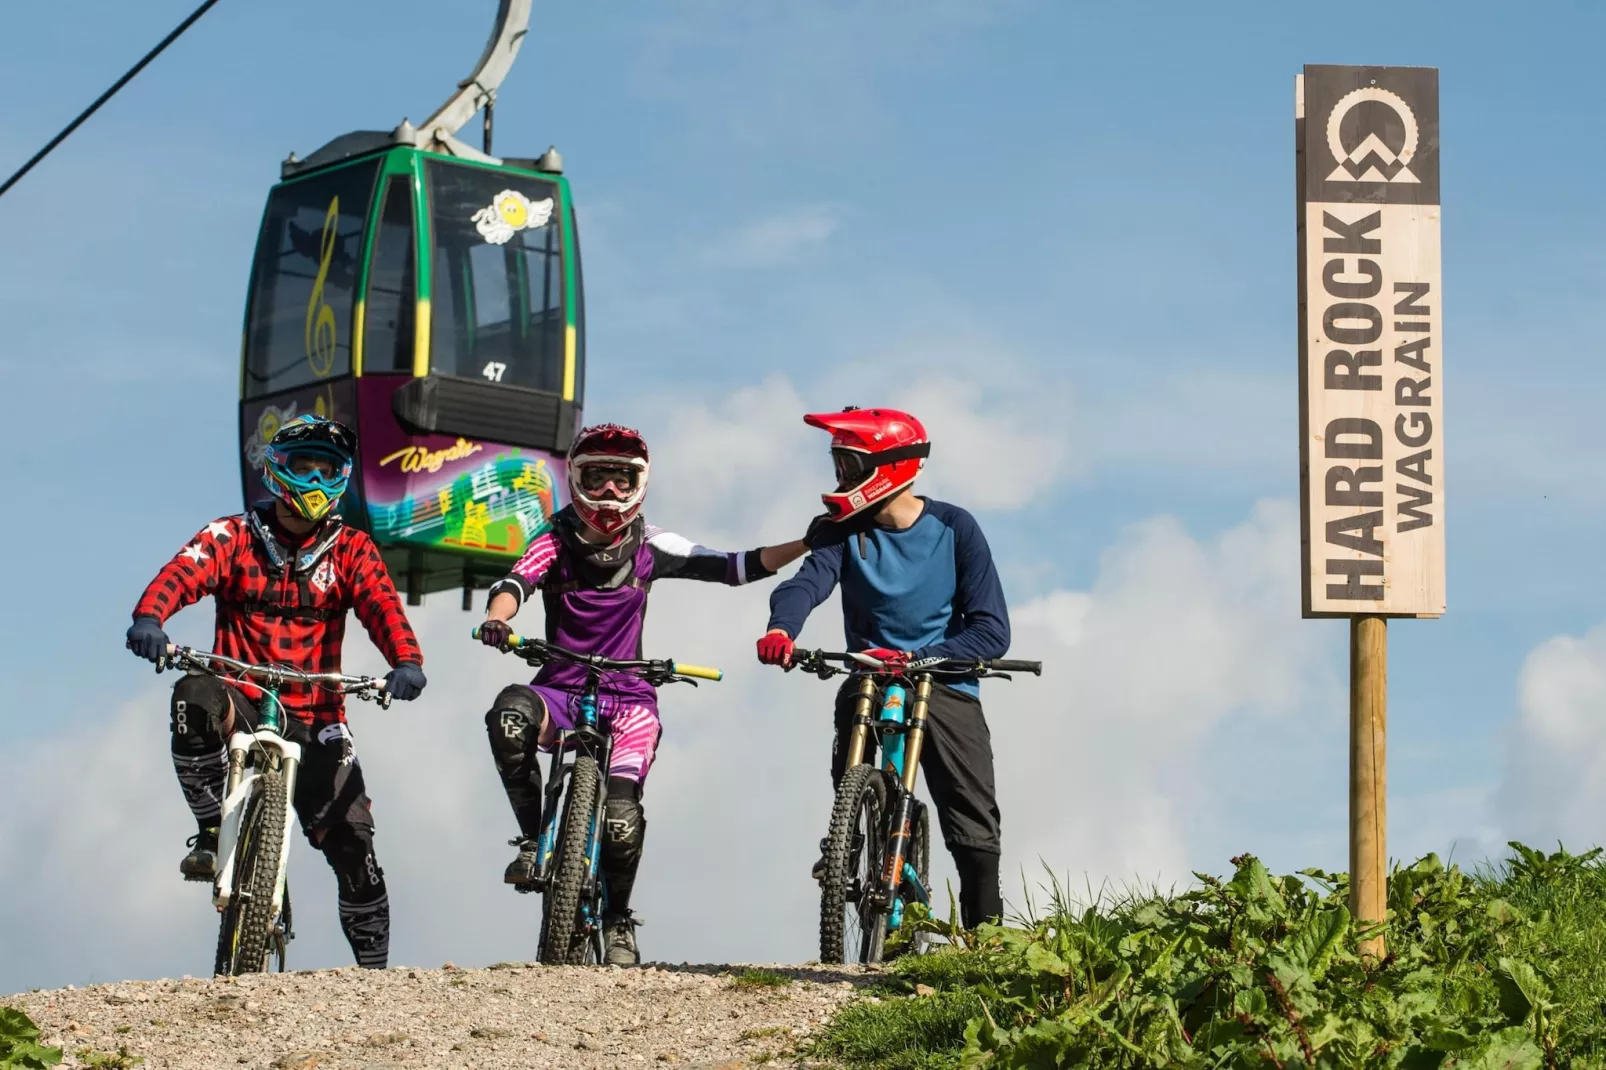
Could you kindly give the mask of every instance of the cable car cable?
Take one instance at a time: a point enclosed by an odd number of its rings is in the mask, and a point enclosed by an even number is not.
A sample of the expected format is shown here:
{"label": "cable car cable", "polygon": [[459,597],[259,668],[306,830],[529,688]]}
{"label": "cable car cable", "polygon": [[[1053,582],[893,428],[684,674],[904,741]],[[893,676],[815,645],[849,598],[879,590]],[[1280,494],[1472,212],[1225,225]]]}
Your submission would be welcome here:
{"label": "cable car cable", "polygon": [[205,0],[202,4],[60,132],[0,186],[0,197],[4,194],[88,119],[105,103],[208,11],[219,0]]}

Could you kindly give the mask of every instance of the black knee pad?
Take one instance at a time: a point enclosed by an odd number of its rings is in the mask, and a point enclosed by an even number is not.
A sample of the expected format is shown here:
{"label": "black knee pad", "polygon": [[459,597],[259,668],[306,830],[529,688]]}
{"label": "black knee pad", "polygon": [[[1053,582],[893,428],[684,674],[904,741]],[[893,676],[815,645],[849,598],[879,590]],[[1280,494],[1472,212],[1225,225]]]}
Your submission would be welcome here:
{"label": "black knee pad", "polygon": [[206,675],[186,675],[175,684],[171,698],[171,731],[173,752],[184,754],[206,754],[215,752],[223,745],[222,728],[230,710],[229,696],[221,681]]}
{"label": "black knee pad", "polygon": [[639,784],[610,777],[609,792],[604,808],[603,846],[615,862],[623,864],[632,863],[639,859],[644,841],[646,822],[639,796]]}
{"label": "black knee pad", "polygon": [[373,848],[373,829],[361,826],[339,825],[329,830],[318,845],[338,880],[340,901],[349,904],[369,903],[384,898],[386,890],[383,871],[379,866]]}
{"label": "black knee pad", "polygon": [[490,745],[499,768],[521,765],[526,755],[533,747],[543,718],[544,710],[541,701],[526,685],[511,685],[500,691],[485,719]]}

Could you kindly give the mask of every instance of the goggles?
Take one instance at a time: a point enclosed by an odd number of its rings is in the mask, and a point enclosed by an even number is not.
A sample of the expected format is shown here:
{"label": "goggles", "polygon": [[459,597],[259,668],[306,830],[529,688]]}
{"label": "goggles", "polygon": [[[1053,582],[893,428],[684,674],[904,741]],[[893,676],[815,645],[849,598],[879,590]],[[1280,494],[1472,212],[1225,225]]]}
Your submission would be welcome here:
{"label": "goggles", "polygon": [[641,475],[640,469],[629,465],[590,464],[583,467],[579,474],[579,481],[582,488],[589,493],[598,493],[610,487],[621,497],[629,495],[639,486]]}

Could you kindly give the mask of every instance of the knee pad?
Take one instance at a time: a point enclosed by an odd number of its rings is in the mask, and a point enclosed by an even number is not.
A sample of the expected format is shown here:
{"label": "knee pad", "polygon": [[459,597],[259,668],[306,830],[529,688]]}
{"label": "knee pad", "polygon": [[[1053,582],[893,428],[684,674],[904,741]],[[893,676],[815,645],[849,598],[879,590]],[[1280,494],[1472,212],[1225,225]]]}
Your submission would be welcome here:
{"label": "knee pad", "polygon": [[330,829],[318,845],[337,878],[341,901],[350,905],[377,901],[385,896],[384,872],[379,866],[373,850],[373,832],[371,828],[348,825],[340,825]]}
{"label": "knee pad", "polygon": [[171,722],[172,748],[175,753],[211,754],[223,746],[222,729],[230,710],[230,700],[223,684],[213,677],[201,675],[186,675],[175,684],[171,698]]}
{"label": "knee pad", "polygon": [[490,745],[499,767],[521,764],[534,745],[545,712],[541,701],[527,686],[511,685],[500,692],[485,718]]}
{"label": "knee pad", "polygon": [[617,790],[611,781],[604,809],[603,846],[617,862],[630,862],[639,859],[644,841],[646,823],[643,808],[639,799],[638,786],[629,781],[629,789]]}

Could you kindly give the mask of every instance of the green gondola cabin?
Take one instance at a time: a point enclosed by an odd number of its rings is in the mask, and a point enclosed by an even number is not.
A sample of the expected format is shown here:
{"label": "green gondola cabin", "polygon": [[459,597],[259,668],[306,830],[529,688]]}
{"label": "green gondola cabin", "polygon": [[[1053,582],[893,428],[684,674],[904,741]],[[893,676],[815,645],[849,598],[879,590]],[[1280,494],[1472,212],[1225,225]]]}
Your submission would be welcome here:
{"label": "green gondola cabin", "polygon": [[242,351],[240,427],[246,505],[263,497],[258,476],[262,449],[281,422],[312,411],[346,422],[359,432],[359,456],[342,514],[372,535],[413,605],[429,592],[461,588],[466,609],[473,591],[499,577],[562,503],[564,456],[577,425],[584,389],[585,351],[582,277],[572,198],[555,150],[537,160],[470,158],[421,149],[417,132],[405,123],[392,133],[362,132],[342,136],[303,161],[291,156],[268,199],[251,274]]}

